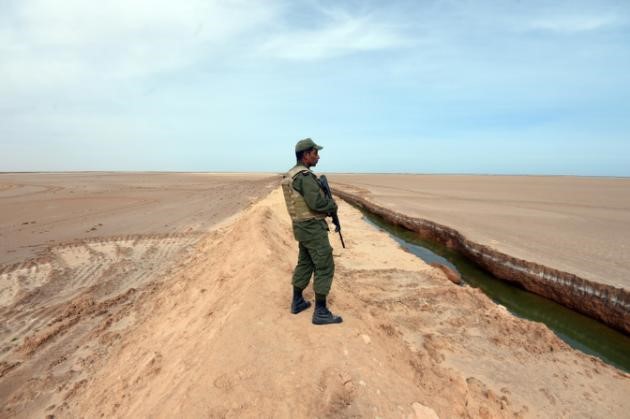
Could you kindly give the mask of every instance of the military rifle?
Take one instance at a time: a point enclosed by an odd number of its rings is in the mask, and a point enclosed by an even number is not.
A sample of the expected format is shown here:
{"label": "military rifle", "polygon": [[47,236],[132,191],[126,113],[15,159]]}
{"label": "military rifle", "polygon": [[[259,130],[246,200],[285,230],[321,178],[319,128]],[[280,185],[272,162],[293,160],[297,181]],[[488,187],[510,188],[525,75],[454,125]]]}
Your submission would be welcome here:
{"label": "military rifle", "polygon": [[[335,232],[338,232],[340,237],[343,249],[345,245],[341,231],[341,227],[340,222],[338,215],[337,210],[336,210],[330,214],[332,218],[333,223],[335,226]],[[333,199],[331,190],[325,175],[320,175],[319,180],[326,197],[332,200]]]}

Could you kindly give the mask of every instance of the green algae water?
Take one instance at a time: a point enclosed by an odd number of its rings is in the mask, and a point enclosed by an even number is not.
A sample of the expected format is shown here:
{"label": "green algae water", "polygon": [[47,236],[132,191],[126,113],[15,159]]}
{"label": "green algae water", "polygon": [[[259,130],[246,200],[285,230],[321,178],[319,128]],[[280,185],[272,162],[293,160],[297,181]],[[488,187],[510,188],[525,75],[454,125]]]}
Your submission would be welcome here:
{"label": "green algae water", "polygon": [[562,339],[572,347],[594,356],[626,372],[630,372],[630,338],[598,321],[567,308],[546,298],[537,295],[495,277],[483,270],[460,254],[442,245],[424,240],[416,233],[399,226],[392,225],[380,217],[360,209],[368,223],[387,232],[403,247],[427,263],[441,263],[459,272],[466,284],[481,289],[495,302],[504,306],[516,316],[544,323]]}

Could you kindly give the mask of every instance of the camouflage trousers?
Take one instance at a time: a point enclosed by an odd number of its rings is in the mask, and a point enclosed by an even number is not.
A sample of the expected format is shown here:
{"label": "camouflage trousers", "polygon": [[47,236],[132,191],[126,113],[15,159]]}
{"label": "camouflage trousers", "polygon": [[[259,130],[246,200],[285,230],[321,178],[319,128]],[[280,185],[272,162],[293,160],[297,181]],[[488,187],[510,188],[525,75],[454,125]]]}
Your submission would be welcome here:
{"label": "camouflage trousers", "polygon": [[314,278],[313,289],[316,294],[327,295],[330,290],[334,274],[334,262],[332,252],[333,250],[329,242],[328,234],[306,241],[299,241],[299,250],[298,261],[293,274],[292,284],[296,287],[303,289],[307,287],[313,274]]}

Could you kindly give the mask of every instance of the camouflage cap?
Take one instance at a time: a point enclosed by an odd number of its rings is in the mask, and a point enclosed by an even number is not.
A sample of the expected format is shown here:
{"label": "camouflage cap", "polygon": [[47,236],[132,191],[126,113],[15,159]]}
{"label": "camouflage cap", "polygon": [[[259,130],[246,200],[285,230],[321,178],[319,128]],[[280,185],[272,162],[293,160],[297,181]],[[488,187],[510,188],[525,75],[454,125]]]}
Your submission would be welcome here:
{"label": "camouflage cap", "polygon": [[295,153],[306,150],[313,148],[319,150],[323,149],[323,147],[318,145],[310,138],[306,138],[301,140],[297,143],[295,147]]}

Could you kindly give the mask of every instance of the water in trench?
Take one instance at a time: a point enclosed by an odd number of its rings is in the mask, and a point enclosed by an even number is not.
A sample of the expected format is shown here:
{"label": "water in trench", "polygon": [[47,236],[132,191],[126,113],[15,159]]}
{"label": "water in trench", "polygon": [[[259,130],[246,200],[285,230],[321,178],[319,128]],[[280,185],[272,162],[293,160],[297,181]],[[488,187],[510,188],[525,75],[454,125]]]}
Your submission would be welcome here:
{"label": "water in trench", "polygon": [[380,217],[362,210],[364,217],[370,224],[387,232],[403,247],[428,263],[441,263],[459,272],[466,284],[483,290],[493,301],[504,306],[514,315],[527,319],[544,323],[562,339],[572,347],[597,357],[610,364],[630,373],[630,338],[598,321],[576,312],[550,300],[496,278],[456,252],[442,245],[424,240],[416,233],[399,226],[392,225]]}

